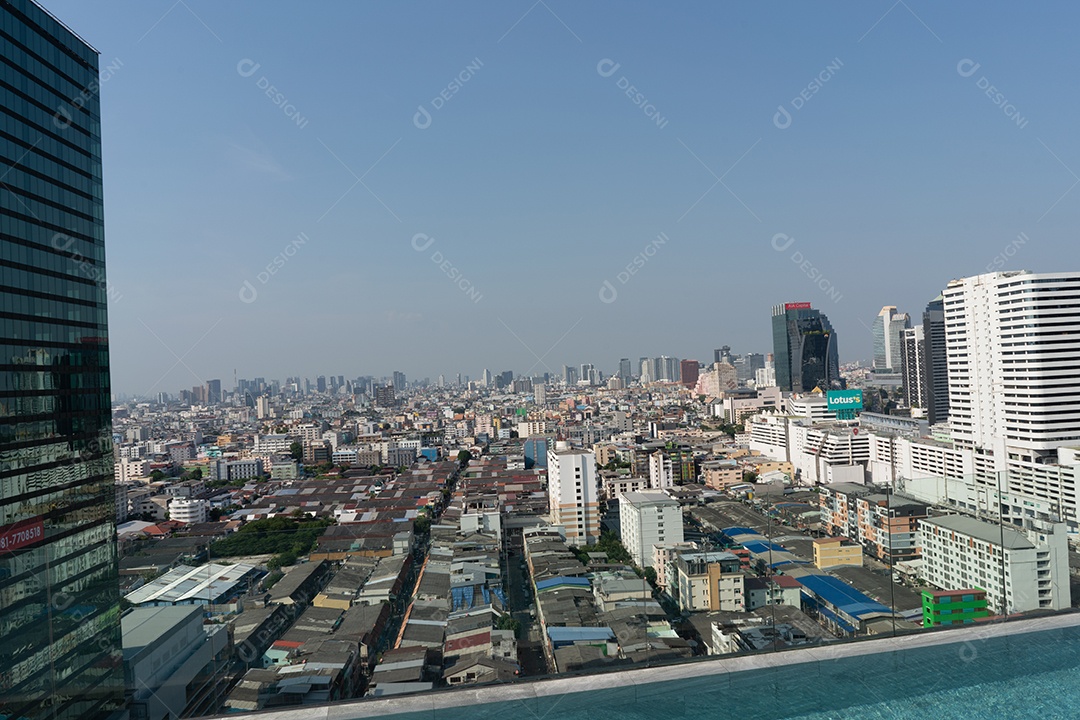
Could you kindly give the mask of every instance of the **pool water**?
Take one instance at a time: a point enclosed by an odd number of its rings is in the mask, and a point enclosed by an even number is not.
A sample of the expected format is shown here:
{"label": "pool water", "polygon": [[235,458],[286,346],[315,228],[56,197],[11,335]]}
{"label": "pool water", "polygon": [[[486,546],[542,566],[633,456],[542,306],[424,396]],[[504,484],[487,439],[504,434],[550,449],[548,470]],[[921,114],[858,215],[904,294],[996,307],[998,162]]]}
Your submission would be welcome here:
{"label": "pool water", "polygon": [[596,689],[559,695],[537,686],[538,696],[517,700],[431,709],[394,715],[395,720],[523,720],[769,720],[945,720],[974,718],[980,720],[1080,718],[1080,626],[996,636],[968,637],[966,641],[830,659],[827,652],[812,661],[781,664],[762,669],[702,675],[677,680],[613,687],[604,683],[602,674],[593,677]]}

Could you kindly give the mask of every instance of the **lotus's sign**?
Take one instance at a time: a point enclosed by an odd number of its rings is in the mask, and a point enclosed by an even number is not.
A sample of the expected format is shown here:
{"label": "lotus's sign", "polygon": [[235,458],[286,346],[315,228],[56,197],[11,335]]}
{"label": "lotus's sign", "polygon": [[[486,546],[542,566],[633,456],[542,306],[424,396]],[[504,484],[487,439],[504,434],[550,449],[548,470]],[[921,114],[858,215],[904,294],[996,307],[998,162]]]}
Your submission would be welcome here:
{"label": "lotus's sign", "polygon": [[847,390],[829,391],[827,394],[827,407],[829,411],[846,410],[855,410],[862,409],[863,405],[863,397],[861,388],[853,390]]}

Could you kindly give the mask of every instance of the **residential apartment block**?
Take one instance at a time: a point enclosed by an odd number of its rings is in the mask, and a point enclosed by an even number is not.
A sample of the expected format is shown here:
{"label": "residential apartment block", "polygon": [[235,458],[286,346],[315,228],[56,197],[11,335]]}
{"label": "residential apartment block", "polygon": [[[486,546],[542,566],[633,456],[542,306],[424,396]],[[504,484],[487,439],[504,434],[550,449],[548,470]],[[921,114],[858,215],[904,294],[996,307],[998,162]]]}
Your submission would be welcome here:
{"label": "residential apartment block", "polygon": [[640,567],[653,566],[653,546],[683,542],[683,520],[679,502],[662,492],[631,492],[621,495],[619,504],[621,539],[636,564]]}
{"label": "residential apartment block", "polygon": [[1063,523],[1025,529],[1006,527],[961,515],[921,519],[919,527],[923,561],[921,576],[932,585],[945,591],[977,587],[986,591],[988,608],[996,614],[1065,609],[1071,606],[1066,531]]}
{"label": "residential apartment block", "polygon": [[571,449],[567,443],[558,441],[548,454],[548,492],[550,513],[552,524],[563,528],[567,542],[572,545],[594,544],[600,535],[600,517],[599,490],[596,473],[595,455],[590,451]]}

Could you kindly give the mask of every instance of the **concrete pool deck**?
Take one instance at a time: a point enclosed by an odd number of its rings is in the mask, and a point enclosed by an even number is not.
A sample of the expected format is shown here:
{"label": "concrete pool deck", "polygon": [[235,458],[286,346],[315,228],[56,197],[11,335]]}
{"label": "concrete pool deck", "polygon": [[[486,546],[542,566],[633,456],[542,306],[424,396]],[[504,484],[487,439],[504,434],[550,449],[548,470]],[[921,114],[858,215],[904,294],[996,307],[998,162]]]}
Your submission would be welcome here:
{"label": "concrete pool deck", "polygon": [[[471,708],[473,718],[486,715],[484,706],[517,701],[535,718],[541,718],[532,709],[532,704],[573,694],[600,691],[610,694],[621,689],[641,689],[648,692],[647,686],[673,681],[715,679],[722,682],[724,677],[751,671],[764,671],[866,656],[953,645],[958,645],[958,661],[969,662],[964,656],[977,653],[980,641],[1041,632],[1080,627],[1080,612],[1066,612],[1052,616],[1014,619],[1004,622],[990,622],[959,628],[846,642],[825,646],[700,660],[654,667],[541,679],[505,684],[443,689],[410,695],[348,700],[322,706],[280,708],[246,714],[302,720],[341,720],[382,717],[406,713],[417,713],[434,716],[437,711]],[[237,718],[237,714],[217,717]]]}

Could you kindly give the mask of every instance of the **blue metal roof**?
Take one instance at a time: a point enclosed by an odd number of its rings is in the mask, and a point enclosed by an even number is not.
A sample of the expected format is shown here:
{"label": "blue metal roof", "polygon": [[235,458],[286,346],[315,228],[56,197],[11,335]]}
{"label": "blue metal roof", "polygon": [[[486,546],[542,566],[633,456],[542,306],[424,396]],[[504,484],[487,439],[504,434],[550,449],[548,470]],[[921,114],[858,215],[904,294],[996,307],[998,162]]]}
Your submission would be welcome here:
{"label": "blue metal roof", "polygon": [[852,617],[859,618],[869,614],[884,612],[891,613],[891,609],[865,595],[846,583],[834,577],[825,575],[808,575],[796,579],[801,585],[826,602]]}
{"label": "blue metal roof", "polygon": [[809,561],[799,560],[784,560],[772,564],[770,567],[775,569],[787,565],[805,565],[810,564]]}
{"label": "blue metal roof", "polygon": [[743,547],[756,554],[763,554],[767,553],[771,550],[775,552],[787,552],[787,549],[778,544],[765,541],[749,540],[742,543]]}
{"label": "blue metal roof", "polygon": [[753,534],[752,535],[759,534],[751,528],[743,527],[730,527],[722,529],[723,533],[729,536]]}
{"label": "blue metal roof", "polygon": [[589,588],[591,584],[588,578],[560,576],[540,581],[536,583],[536,588],[538,592],[542,591],[549,588],[561,585],[571,585]]}
{"label": "blue metal roof", "polygon": [[615,635],[611,628],[605,627],[548,627],[547,632],[553,643],[565,643],[597,641],[615,640]]}

